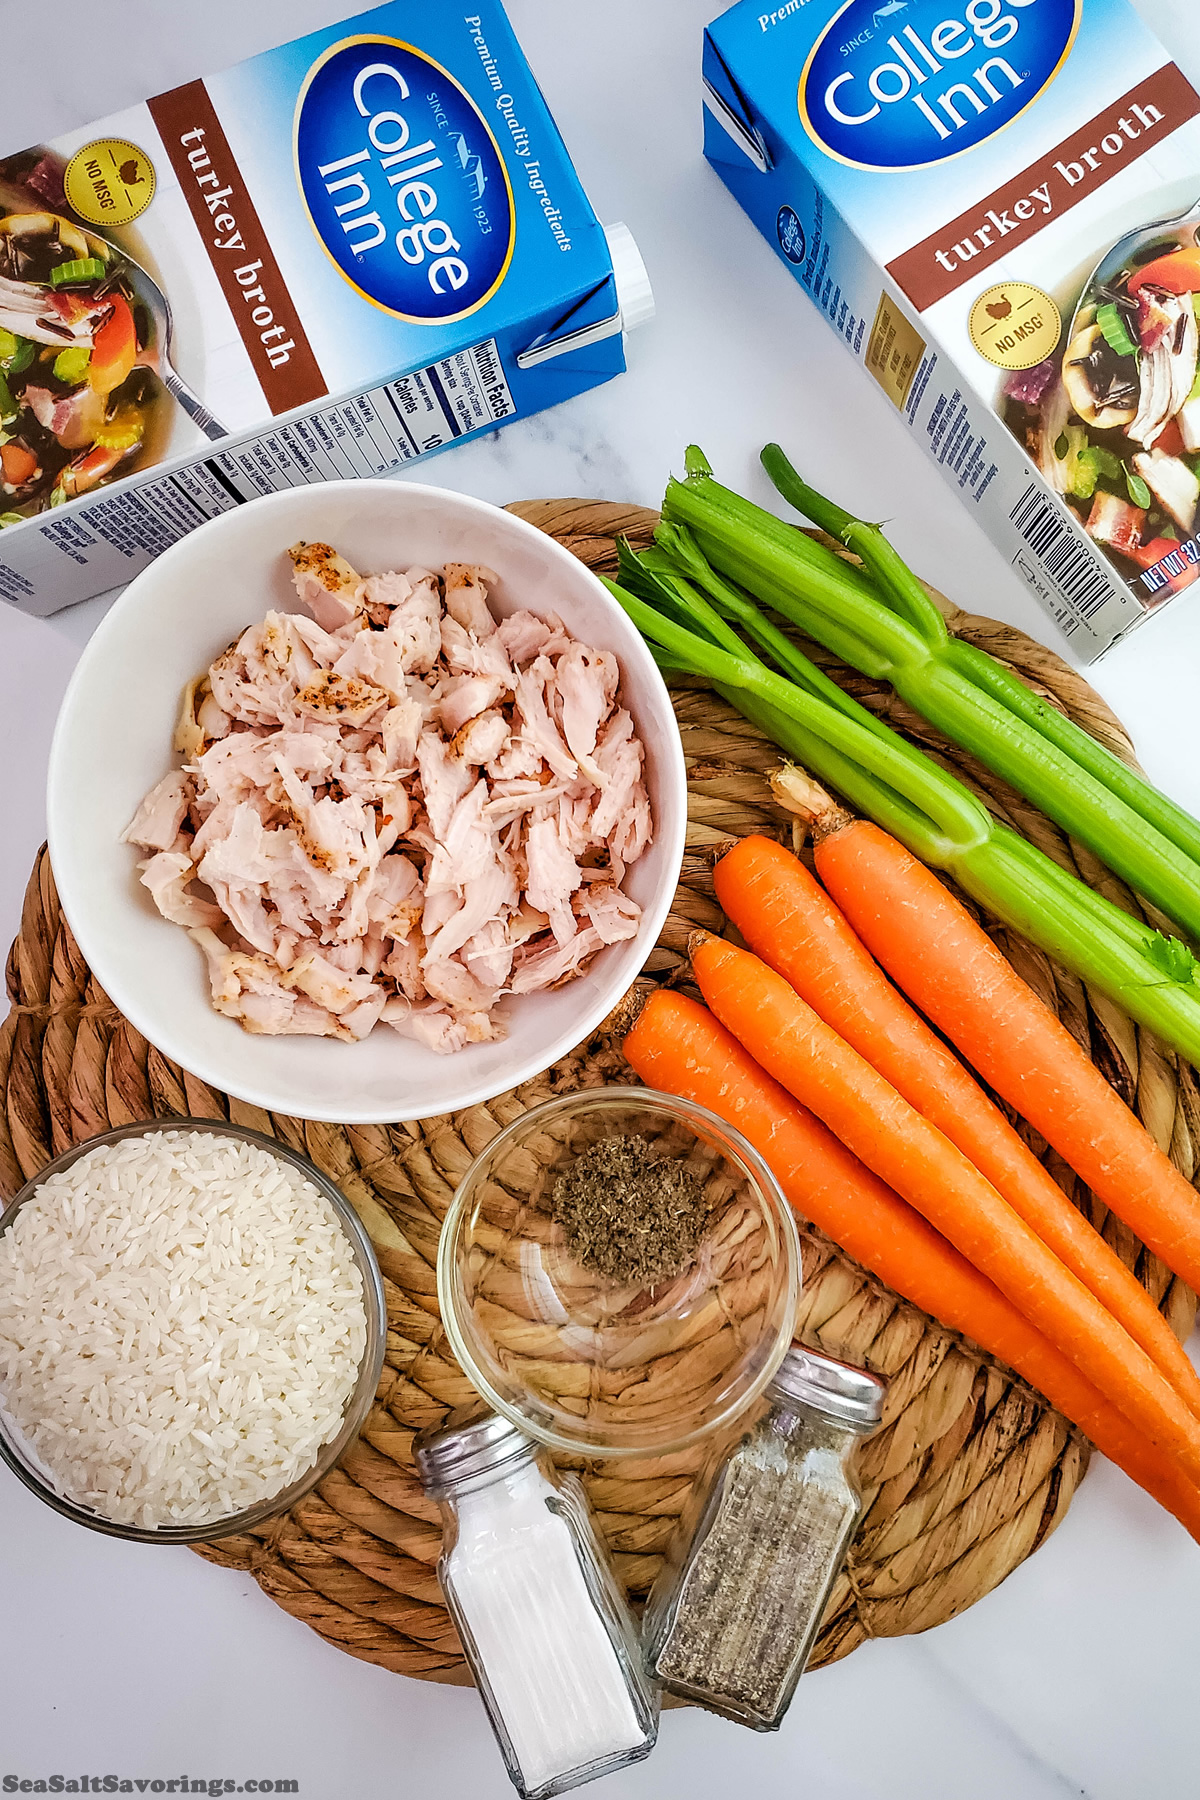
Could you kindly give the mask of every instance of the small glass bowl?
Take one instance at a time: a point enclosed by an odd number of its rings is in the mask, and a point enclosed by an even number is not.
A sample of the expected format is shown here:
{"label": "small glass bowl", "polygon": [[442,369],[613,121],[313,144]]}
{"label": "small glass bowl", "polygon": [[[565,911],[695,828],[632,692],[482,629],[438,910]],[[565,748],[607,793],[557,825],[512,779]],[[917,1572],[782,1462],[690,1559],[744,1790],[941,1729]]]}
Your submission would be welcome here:
{"label": "small glass bowl", "polygon": [[[739,1133],[700,1105],[651,1090],[613,1086],[555,1098],[513,1122],[477,1157],[459,1186],[441,1234],[438,1268],[438,1301],[451,1347],[471,1381],[501,1415],[560,1453],[603,1458],[670,1453],[732,1423],[763,1391],[791,1342],[800,1288],[800,1248],[793,1215],[766,1163]],[[554,1180],[597,1140],[632,1133],[643,1135],[661,1156],[683,1159],[705,1184],[712,1206],[699,1248],[683,1272],[656,1284],[620,1283],[575,1261],[551,1209]]]}
{"label": "small glass bowl", "polygon": [[279,1493],[227,1517],[194,1525],[148,1528],[111,1519],[59,1493],[4,1408],[0,1389],[0,1458],[31,1491],[60,1514],[92,1530],[129,1541],[173,1545],[201,1543],[231,1537],[287,1511],[329,1473],[359,1431],[374,1400],[383,1364],[386,1330],[386,1305],[380,1272],[371,1240],[353,1208],[334,1184],[310,1160],[278,1140],[256,1131],[218,1121],[173,1117],[140,1122],[93,1136],[52,1161],[24,1186],[0,1216],[0,1236],[49,1177],[68,1168],[91,1150],[157,1132],[201,1133],[256,1144],[297,1168],[330,1202],[347,1237],[362,1278],[367,1334],[364,1356],[337,1435],[322,1447],[311,1467]]}

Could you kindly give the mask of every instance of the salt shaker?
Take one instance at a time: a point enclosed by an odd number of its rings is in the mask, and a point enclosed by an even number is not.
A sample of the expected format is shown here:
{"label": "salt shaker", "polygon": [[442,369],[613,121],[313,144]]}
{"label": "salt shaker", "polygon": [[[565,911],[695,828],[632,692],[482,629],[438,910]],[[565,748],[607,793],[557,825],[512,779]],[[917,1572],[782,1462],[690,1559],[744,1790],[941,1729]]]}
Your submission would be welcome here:
{"label": "salt shaker", "polygon": [[664,1688],[762,1732],[779,1728],[812,1647],[828,1597],[862,1510],[862,1495],[849,1460],[858,1439],[879,1424],[886,1384],[858,1368],[795,1346],[788,1352],[766,1392],[767,1411],[735,1447],[712,1465],[696,1488],[648,1601],[643,1628],[647,1668]]}
{"label": "salt shaker", "polygon": [[575,1478],[560,1476],[529,1436],[493,1413],[422,1435],[413,1449],[425,1490],[440,1501],[444,1537],[438,1570],[441,1586],[514,1785],[525,1800],[542,1800],[638,1760],[653,1749],[658,1729],[657,1693],[643,1670],[634,1620],[596,1532],[584,1491]]}

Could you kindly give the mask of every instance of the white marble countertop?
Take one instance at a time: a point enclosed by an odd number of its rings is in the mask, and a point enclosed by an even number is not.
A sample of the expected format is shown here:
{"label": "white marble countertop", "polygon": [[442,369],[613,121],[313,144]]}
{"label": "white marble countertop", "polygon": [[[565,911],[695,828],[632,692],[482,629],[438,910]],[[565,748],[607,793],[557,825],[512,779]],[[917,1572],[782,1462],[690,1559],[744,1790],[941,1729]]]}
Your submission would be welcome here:
{"label": "white marble countertop", "polygon": [[[657,291],[659,318],[630,340],[630,373],[603,389],[424,466],[419,476],[494,499],[575,494],[658,503],[665,474],[694,439],[733,485],[767,495],[756,452],[771,437],[795,447],[831,492],[888,514],[900,549],[960,603],[1053,638],[1025,590],[909,441],[890,405],[849,359],[699,157],[699,33],[719,0],[509,0],[509,10],[601,218],[625,220],[639,240]],[[695,1711],[667,1714],[653,1759],[593,1790],[608,1800],[713,1800],[746,1786],[766,1800],[807,1793],[834,1800],[1167,1800],[1195,1791],[1200,1750],[1200,1553],[1179,1527],[1098,1457],[1064,1524],[1025,1566],[968,1614],[919,1638],[877,1642],[804,1681],[782,1732],[763,1739]],[[0,1793],[9,1778],[295,1779],[307,1800],[377,1800],[423,1795],[499,1800],[511,1792],[474,1694],[400,1679],[334,1651],[271,1604],[247,1578],[212,1568],[185,1551],[127,1547],[71,1528],[6,1476],[0,1483]],[[344,0],[212,0],[188,9],[160,0],[58,0],[54,7],[0,0],[5,95],[0,153],[37,141],[356,10]],[[0,755],[9,771],[0,872],[0,940],[10,941],[41,820],[41,785],[53,711],[72,662],[104,608],[93,601],[40,626],[0,608]],[[1111,654],[1091,677],[1130,725],[1147,767],[1176,796],[1200,810],[1200,603],[1187,598]],[[1200,80],[1196,0],[1140,0],[1193,81]]]}

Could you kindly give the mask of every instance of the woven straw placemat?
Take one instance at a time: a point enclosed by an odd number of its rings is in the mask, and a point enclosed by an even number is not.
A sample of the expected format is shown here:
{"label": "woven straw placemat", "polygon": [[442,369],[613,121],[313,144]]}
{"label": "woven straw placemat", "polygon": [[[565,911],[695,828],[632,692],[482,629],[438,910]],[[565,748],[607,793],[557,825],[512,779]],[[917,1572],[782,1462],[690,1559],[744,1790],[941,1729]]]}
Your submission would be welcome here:
{"label": "woven straw placemat", "polygon": [[[124,1020],[90,976],[59,907],[44,851],[30,881],[21,930],[7,965],[12,1010],[0,1031],[0,1193],[10,1195],[53,1156],[100,1129],[156,1115],[226,1118],[273,1133],[310,1155],[358,1207],[378,1249],[389,1303],[386,1364],[376,1403],[360,1439],[312,1496],[258,1532],[201,1550],[212,1562],[250,1572],[268,1596],[345,1651],[396,1671],[449,1682],[467,1679],[434,1572],[440,1541],[436,1509],[422,1494],[410,1461],[413,1434],[472,1396],[439,1324],[434,1269],[440,1224],[469,1161],[509,1119],[554,1093],[629,1077],[616,1042],[603,1031],[533,1083],[461,1114],[388,1127],[306,1123],[231,1101],[159,1054]],[[976,1350],[885,1289],[803,1223],[804,1286],[799,1329],[806,1342],[883,1374],[890,1381],[884,1428],[864,1446],[860,1468],[872,1502],[832,1597],[812,1662],[818,1665],[845,1655],[866,1638],[917,1632],[959,1613],[1005,1578],[1060,1522],[1087,1464],[1088,1445],[1044,1400]],[[722,930],[706,851],[729,837],[756,829],[790,840],[790,823],[773,803],[762,775],[778,758],[757,732],[707,692],[682,685],[675,706],[690,770],[689,826],[681,886],[646,974],[658,980],[686,981],[685,940],[696,926]],[[1022,941],[997,930],[999,946],[1060,1016],[1190,1179],[1196,1172],[1200,1101],[1195,1075],[1099,996]],[[646,1592],[704,1450],[657,1459],[586,1466],[583,1476],[623,1578],[636,1599]],[[1086,852],[882,689],[809,644],[804,647],[854,694],[963,777],[1000,816],[1119,903],[1138,911],[1128,892]],[[1015,629],[947,610],[953,630],[998,655],[1121,756],[1133,757],[1120,725],[1083,678]],[[512,509],[555,536],[593,567],[614,568],[616,534],[645,542],[657,515],[635,507],[571,500],[528,502]],[[1182,1338],[1192,1326],[1196,1300],[1032,1138],[1049,1167],[1143,1281]]]}

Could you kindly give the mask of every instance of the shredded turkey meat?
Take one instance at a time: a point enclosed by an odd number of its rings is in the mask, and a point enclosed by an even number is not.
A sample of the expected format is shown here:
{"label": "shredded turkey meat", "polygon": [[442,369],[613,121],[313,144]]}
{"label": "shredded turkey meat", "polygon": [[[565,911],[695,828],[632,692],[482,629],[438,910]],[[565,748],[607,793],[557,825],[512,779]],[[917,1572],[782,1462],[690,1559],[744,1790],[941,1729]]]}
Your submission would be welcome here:
{"label": "shredded turkey meat", "polygon": [[441,574],[419,567],[362,577],[329,545],[300,543],[289,552],[302,613],[272,613],[246,630],[185,693],[175,747],[186,759],[145,797],[123,838],[144,851],[140,878],[164,917],[185,927],[205,956],[214,1006],[252,1032],[362,1039],[380,1021],[440,1054],[504,1036],[501,1000],[569,982],[605,947],[636,934],[641,910],[621,889],[625,873],[652,840],[641,743],[620,700],[617,659],[575,641],[555,614],[493,616],[487,595],[496,575],[475,565],[447,564]]}

